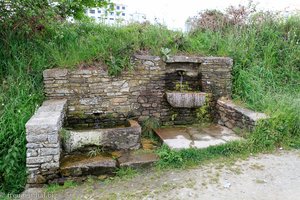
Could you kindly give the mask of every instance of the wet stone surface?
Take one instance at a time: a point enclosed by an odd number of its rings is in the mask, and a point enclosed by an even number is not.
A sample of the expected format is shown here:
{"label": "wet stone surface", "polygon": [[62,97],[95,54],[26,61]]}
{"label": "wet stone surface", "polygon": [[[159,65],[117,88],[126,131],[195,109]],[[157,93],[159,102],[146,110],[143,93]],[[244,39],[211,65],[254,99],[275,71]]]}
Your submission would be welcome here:
{"label": "wet stone surface", "polygon": [[120,168],[121,167],[130,167],[135,168],[142,167],[146,167],[152,164],[157,161],[159,159],[157,155],[152,152],[146,151],[138,151],[134,152],[127,152],[122,155],[118,160]]}
{"label": "wet stone surface", "polygon": [[[99,176],[103,175],[107,176],[113,175],[115,171],[118,167],[134,167],[132,168],[146,167],[151,165],[159,159],[157,155],[152,151],[158,146],[155,142],[150,139],[143,138],[141,142],[143,149],[127,151],[123,150],[103,153],[93,156],[86,154],[81,154],[77,153],[74,155],[67,155],[61,160],[60,173],[62,176],[62,181],[63,181],[67,178],[75,177],[76,181],[76,177],[80,177],[88,175],[92,175]],[[61,181],[60,178],[54,181]]]}
{"label": "wet stone surface", "polygon": [[85,155],[70,155],[72,156],[67,156],[62,159],[60,169],[60,173],[64,176],[75,176],[92,175],[96,175],[109,174],[113,173],[113,172],[117,166],[117,163],[115,159],[114,159],[110,156],[103,155],[99,155],[92,157]]}
{"label": "wet stone surface", "polygon": [[177,149],[198,148],[206,148],[210,146],[218,145],[223,144],[227,142],[237,140],[241,140],[242,138],[235,134],[232,130],[220,125],[215,124],[211,124],[211,125],[203,127],[190,126],[188,127],[172,127],[156,129],[155,131],[159,137],[160,137],[164,144],[168,145],[172,149]]}

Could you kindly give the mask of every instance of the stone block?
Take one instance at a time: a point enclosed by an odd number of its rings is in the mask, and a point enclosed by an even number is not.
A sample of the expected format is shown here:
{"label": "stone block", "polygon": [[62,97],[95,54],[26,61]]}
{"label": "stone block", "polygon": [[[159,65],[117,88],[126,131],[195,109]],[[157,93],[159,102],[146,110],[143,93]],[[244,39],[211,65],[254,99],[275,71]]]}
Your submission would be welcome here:
{"label": "stone block", "polygon": [[112,101],[112,103],[122,103],[127,101],[127,98],[113,98]]}
{"label": "stone block", "polygon": [[42,134],[44,135],[27,135],[26,138],[27,142],[30,143],[41,143],[48,142],[48,135]]}
{"label": "stone block", "polygon": [[40,154],[41,156],[56,155],[60,152],[60,149],[58,148],[41,148],[40,150]]}
{"label": "stone block", "polygon": [[113,158],[99,155],[94,157],[90,157],[85,155],[77,155],[73,156],[69,156],[62,159],[62,161],[60,169],[60,173],[64,176],[76,176],[74,177],[85,175],[93,175],[112,174],[114,170],[115,171],[117,163]]}
{"label": "stone block", "polygon": [[52,162],[50,163],[43,163],[41,166],[42,169],[58,169],[59,167],[59,162]]}
{"label": "stone block", "polygon": [[54,68],[56,69],[48,69],[43,72],[43,77],[48,78],[52,77],[53,78],[62,77],[66,77],[68,73],[68,70],[66,69]]}
{"label": "stone block", "polygon": [[31,157],[27,158],[27,159],[26,163],[29,164],[45,163],[51,161],[53,157],[54,156],[41,156],[37,157]]}
{"label": "stone block", "polygon": [[52,144],[57,144],[59,141],[59,135],[57,134],[53,134],[55,135],[48,135],[48,142]]}
{"label": "stone block", "polygon": [[29,157],[34,157],[38,156],[38,152],[37,149],[27,149],[27,151],[26,156]]}
{"label": "stone block", "polygon": [[142,96],[138,97],[138,102],[141,103],[147,103],[148,101],[148,100],[145,96]]}
{"label": "stone block", "polygon": [[43,147],[43,144],[39,143],[27,143],[26,146],[27,149],[31,148],[32,149]]}

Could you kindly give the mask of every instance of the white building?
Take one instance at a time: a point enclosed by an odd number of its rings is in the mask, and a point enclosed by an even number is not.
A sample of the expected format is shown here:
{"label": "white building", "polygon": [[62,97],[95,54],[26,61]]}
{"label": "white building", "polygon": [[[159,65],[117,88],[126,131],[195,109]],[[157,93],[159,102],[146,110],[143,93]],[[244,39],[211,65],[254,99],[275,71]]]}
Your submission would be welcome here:
{"label": "white building", "polygon": [[97,22],[99,23],[114,24],[118,23],[122,24],[126,23],[128,21],[129,17],[127,10],[127,6],[123,4],[115,4],[114,7],[114,9],[110,9],[112,10],[105,8],[90,8],[85,11],[86,15],[94,19],[96,23]]}
{"label": "white building", "polygon": [[129,16],[129,22],[134,22],[143,23],[147,21],[146,15],[142,13],[135,12],[131,14],[129,14],[130,18]]}

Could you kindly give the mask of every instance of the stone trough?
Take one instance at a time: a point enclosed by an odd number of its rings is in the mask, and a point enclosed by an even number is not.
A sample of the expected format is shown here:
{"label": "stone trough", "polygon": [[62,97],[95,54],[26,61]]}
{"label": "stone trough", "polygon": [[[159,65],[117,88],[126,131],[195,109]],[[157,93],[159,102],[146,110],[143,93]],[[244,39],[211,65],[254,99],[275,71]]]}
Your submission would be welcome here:
{"label": "stone trough", "polygon": [[131,150],[140,148],[141,138],[141,127],[136,121],[132,120],[128,120],[125,127],[116,128],[96,129],[91,129],[75,130],[77,129],[66,130],[63,142],[64,149],[66,153],[70,153],[75,151],[79,151],[87,147],[99,147],[107,149],[116,150]]}
{"label": "stone trough", "polygon": [[206,97],[206,93],[202,92],[167,92],[166,95],[167,100],[173,108],[194,108],[203,106],[205,102]]}

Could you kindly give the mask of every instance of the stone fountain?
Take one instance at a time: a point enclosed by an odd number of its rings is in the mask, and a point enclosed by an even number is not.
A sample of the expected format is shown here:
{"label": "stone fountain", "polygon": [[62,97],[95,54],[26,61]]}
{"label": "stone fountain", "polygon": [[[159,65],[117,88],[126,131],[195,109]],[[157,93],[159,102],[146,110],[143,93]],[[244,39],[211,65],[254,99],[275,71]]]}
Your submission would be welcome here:
{"label": "stone fountain", "polygon": [[[125,151],[131,151],[144,146],[141,140],[141,128],[139,124],[149,117],[157,118],[164,127],[155,130],[164,143],[175,149],[188,148],[203,148],[213,145],[221,144],[240,138],[232,132],[237,128],[251,130],[255,127],[257,121],[266,118],[264,114],[251,111],[237,106],[230,100],[231,92],[231,79],[232,59],[223,57],[172,56],[165,62],[159,56],[135,55],[133,59],[134,65],[134,71],[124,71],[120,76],[114,77],[109,76],[108,72],[97,63],[88,66],[84,69],[50,69],[43,71],[46,100],[26,125],[27,154],[26,165],[28,169],[28,184],[34,186],[70,176],[80,177],[87,175],[96,175],[113,172],[116,168],[124,166],[135,166],[147,163],[153,163],[158,157],[153,153],[148,155],[146,160],[138,154],[114,155],[107,156],[107,151],[104,156],[90,156],[109,149]],[[211,96],[210,110],[215,123],[207,126],[190,126],[199,123],[197,117],[198,109],[204,106],[207,101],[207,95]],[[76,130],[76,127],[85,127],[85,130]],[[124,123],[128,124],[123,127],[118,126]],[[91,151],[87,155],[85,151]],[[228,97],[224,99],[219,97]]]}

